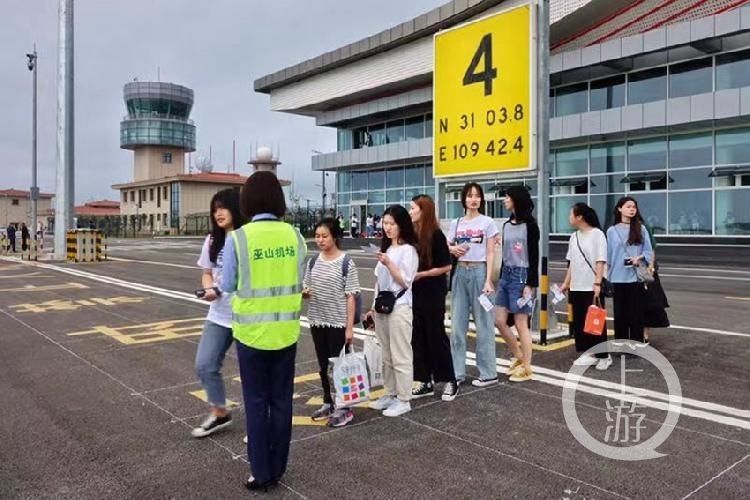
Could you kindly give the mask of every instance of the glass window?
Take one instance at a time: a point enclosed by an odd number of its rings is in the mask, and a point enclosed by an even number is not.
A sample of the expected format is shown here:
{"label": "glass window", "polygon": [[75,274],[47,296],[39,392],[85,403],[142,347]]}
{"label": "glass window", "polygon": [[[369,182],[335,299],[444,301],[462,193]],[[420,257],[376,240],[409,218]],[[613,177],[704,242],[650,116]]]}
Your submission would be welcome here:
{"label": "glass window", "polygon": [[669,196],[669,230],[670,234],[711,234],[712,231],[711,226],[712,209],[711,211],[712,196],[711,191],[701,191],[699,192],[677,193],[671,193]]}
{"label": "glass window", "polygon": [[368,129],[370,146],[378,146],[383,145],[387,143],[386,129],[384,124],[367,127]]}
{"label": "glass window", "polygon": [[376,205],[368,205],[367,210],[368,208],[368,212],[376,215],[381,216],[384,212],[386,207],[387,206],[382,204],[378,204]]}
{"label": "glass window", "polygon": [[429,164],[425,165],[425,186],[434,186],[433,168],[433,164]]}
{"label": "glass window", "polygon": [[717,55],[716,58],[716,89],[720,90],[746,87],[750,86],[750,50]]}
{"label": "glass window", "polygon": [[735,129],[716,132],[716,165],[737,164],[750,163],[750,128]]}
{"label": "glass window", "polygon": [[368,172],[352,172],[351,191],[367,191],[368,188],[367,184],[368,176]]}
{"label": "glass window", "polygon": [[602,194],[624,192],[624,185],[620,183],[621,176],[607,175],[609,176],[592,176],[590,179],[590,192],[596,194]]}
{"label": "glass window", "polygon": [[155,189],[151,188],[149,190],[149,201],[152,202],[154,201],[154,190]]}
{"label": "glass window", "polygon": [[433,121],[432,114],[427,114],[425,118],[425,137],[432,137],[433,135]]}
{"label": "glass window", "polygon": [[348,193],[341,193],[337,194],[337,204],[340,206],[349,204],[351,197],[350,198],[350,193],[346,192]]}
{"label": "glass window", "polygon": [[339,192],[347,192],[351,190],[351,173],[347,172],[340,172],[336,174],[337,190]]}
{"label": "glass window", "polygon": [[385,186],[385,171],[383,170],[368,171],[368,184],[367,189],[370,190],[383,189]]}
{"label": "glass window", "polygon": [[450,201],[452,202],[447,202],[446,213],[446,218],[451,219],[455,219],[464,215],[464,211],[462,206],[460,202]]}
{"label": "glass window", "polygon": [[642,216],[652,230],[654,234],[666,234],[666,193],[650,194],[641,193],[636,196],[639,209]]}
{"label": "glass window", "polygon": [[684,63],[671,65],[669,68],[669,97],[674,98],[694,95],[704,93],[708,93],[712,91],[712,79],[713,75],[712,58],[705,58],[705,59],[690,61]]}
{"label": "glass window", "polygon": [[405,189],[405,197],[403,205],[408,207],[409,202],[415,197],[421,194],[423,194],[423,189],[421,188],[413,188],[409,189]]}
{"label": "glass window", "polygon": [[750,235],[750,211],[746,209],[750,204],[750,189],[737,189],[735,190],[722,190],[716,191],[716,209],[715,213],[716,221],[716,235]]}
{"label": "glass window", "polygon": [[622,195],[618,194],[610,194],[608,195],[590,196],[590,205],[596,212],[603,228],[605,229],[611,225],[613,221],[613,216],[616,204],[619,199]]}
{"label": "glass window", "polygon": [[337,134],[337,151],[342,151],[349,150],[353,149],[353,131],[346,129],[338,129]]}
{"label": "glass window", "polygon": [[555,165],[554,176],[565,176],[588,175],[588,147],[584,147],[557,151]]}
{"label": "glass window", "polygon": [[353,149],[359,149],[363,147],[371,145],[370,141],[371,139],[368,133],[366,127],[362,127],[354,130],[352,134],[353,145]]}
{"label": "glass window", "polygon": [[667,96],[667,67],[662,67],[629,74],[628,79],[628,105],[637,104],[661,100],[665,100]]}
{"label": "glass window", "polygon": [[667,141],[663,138],[649,139],[628,142],[628,171],[640,171],[659,170],[666,169],[667,161]]}
{"label": "glass window", "polygon": [[588,109],[588,83],[580,83],[578,84],[556,88],[556,103],[555,108],[556,112],[556,116],[563,116],[573,114],[586,112]]}
{"label": "glass window", "polygon": [[170,153],[162,153],[162,163],[167,164],[171,164],[172,162],[172,154]]}
{"label": "glass window", "polygon": [[167,199],[168,195],[168,193],[167,186],[164,186],[163,189],[163,196],[165,200]]}
{"label": "glass window", "polygon": [[389,204],[402,204],[404,201],[404,189],[399,189],[397,190],[390,190],[386,191],[386,202]]}
{"label": "glass window", "polygon": [[403,167],[396,167],[394,168],[386,170],[386,188],[404,188],[404,171]]}
{"label": "glass window", "polygon": [[419,187],[424,186],[424,168],[421,164],[417,166],[411,166],[405,168],[405,187]]}
{"label": "glass window", "polygon": [[571,207],[575,204],[581,202],[585,203],[588,201],[586,196],[563,196],[559,197],[553,198],[552,209],[552,232],[565,234],[572,233],[573,229],[569,223],[569,215]]}
{"label": "glass window", "polygon": [[381,190],[369,190],[367,198],[369,204],[376,203],[383,204],[385,201],[385,191]]}
{"label": "glass window", "polygon": [[386,143],[394,143],[403,142],[405,139],[404,119],[400,119],[398,120],[392,120],[387,123],[387,130],[386,132],[387,136]]}
{"label": "glass window", "polygon": [[424,194],[425,194],[435,200],[435,188],[433,187],[427,187],[424,191],[423,195]]}
{"label": "glass window", "polygon": [[712,188],[712,178],[708,176],[712,173],[712,168],[699,168],[701,169],[670,170],[669,175],[671,179],[669,186],[669,190],[708,188]]}
{"label": "glass window", "polygon": [[130,201],[133,202],[135,201],[135,191],[131,191],[130,194]]}
{"label": "glass window", "polygon": [[679,135],[671,137],[669,143],[669,169],[696,166],[712,165],[712,146],[713,142],[711,134],[702,134],[698,135]]}
{"label": "glass window", "polygon": [[608,143],[592,146],[590,149],[590,168],[592,174],[599,173],[621,172],[625,170],[625,147],[624,143]]}
{"label": "glass window", "polygon": [[625,75],[619,75],[619,76],[591,82],[590,101],[590,111],[609,109],[617,107],[621,107],[625,105]]}
{"label": "glass window", "polygon": [[421,139],[425,137],[425,123],[424,116],[420,115],[421,116],[409,118],[405,120],[405,134],[406,140],[410,140]]}

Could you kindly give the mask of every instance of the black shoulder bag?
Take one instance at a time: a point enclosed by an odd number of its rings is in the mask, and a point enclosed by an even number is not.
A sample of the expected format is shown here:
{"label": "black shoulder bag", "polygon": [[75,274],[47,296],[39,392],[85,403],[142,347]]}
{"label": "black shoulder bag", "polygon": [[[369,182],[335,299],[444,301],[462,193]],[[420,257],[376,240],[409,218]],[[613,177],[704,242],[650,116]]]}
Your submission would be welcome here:
{"label": "black shoulder bag", "polygon": [[380,291],[375,300],[374,310],[378,313],[383,314],[388,314],[392,313],[395,307],[396,301],[406,293],[407,289],[403,289],[397,294],[391,291]]}
{"label": "black shoulder bag", "polygon": [[[450,254],[451,262],[451,269],[449,274],[448,283],[448,290],[451,291],[452,289],[452,283],[455,272],[456,267],[458,263],[459,259],[452,254]],[[452,238],[448,245],[455,245],[458,229],[460,223],[461,217],[456,220],[456,233],[452,235]]]}
{"label": "black shoulder bag", "polygon": [[[614,293],[614,289],[611,282],[602,275],[601,286],[601,292],[604,297],[613,297]],[[576,241],[579,251],[588,265],[592,271],[595,277],[597,273],[581,247],[577,231],[574,237],[576,237]]]}

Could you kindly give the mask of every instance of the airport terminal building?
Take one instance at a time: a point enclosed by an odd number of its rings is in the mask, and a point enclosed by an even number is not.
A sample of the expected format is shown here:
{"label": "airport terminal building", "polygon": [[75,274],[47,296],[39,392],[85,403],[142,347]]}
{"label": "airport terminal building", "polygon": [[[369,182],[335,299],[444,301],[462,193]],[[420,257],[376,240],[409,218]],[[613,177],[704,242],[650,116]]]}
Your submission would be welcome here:
{"label": "airport terminal building", "polygon": [[[597,0],[583,1],[551,0],[551,116],[550,121],[551,233],[561,236],[572,231],[567,222],[569,206],[581,200],[593,206],[608,226],[616,199],[628,193],[636,197],[654,232],[671,241],[745,243],[750,235],[750,5],[747,0]],[[272,110],[314,117],[317,125],[337,129],[337,151],[311,157],[313,169],[337,173],[337,210],[346,216],[381,212],[391,203],[405,203],[420,192],[437,197],[441,218],[455,218],[462,213],[458,194],[466,178],[436,182],[432,175],[432,108],[433,36],[437,31],[523,3],[518,0],[456,0],[375,35],[256,80],[255,90],[269,95]],[[525,184],[536,197],[536,177],[506,174],[477,177],[488,195],[488,216],[505,217],[500,198],[508,185]]]}

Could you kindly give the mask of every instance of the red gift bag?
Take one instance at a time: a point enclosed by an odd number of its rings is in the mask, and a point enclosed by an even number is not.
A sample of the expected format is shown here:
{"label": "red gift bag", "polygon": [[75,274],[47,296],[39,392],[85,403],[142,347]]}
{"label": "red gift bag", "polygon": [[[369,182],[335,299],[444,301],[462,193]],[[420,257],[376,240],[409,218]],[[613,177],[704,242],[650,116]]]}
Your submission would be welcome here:
{"label": "red gift bag", "polygon": [[584,333],[600,337],[606,328],[606,318],[607,312],[605,308],[600,307],[600,303],[597,297],[594,304],[590,305],[587,311],[584,328]]}

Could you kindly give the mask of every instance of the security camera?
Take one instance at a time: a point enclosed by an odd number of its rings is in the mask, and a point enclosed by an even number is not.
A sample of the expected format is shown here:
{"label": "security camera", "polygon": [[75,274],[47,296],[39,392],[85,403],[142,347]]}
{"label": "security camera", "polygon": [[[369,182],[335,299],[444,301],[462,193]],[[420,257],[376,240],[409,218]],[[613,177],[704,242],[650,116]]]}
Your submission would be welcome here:
{"label": "security camera", "polygon": [[28,59],[27,66],[30,71],[34,69],[36,57],[38,57],[34,54],[25,54]]}

